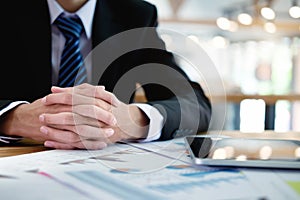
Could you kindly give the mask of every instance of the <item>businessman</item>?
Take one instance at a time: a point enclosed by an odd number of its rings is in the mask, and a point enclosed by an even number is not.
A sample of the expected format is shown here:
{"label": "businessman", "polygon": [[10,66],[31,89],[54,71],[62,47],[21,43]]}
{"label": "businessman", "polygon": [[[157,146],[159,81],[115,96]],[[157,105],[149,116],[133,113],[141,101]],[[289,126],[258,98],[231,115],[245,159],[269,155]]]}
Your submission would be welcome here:
{"label": "businessman", "polygon": [[[157,12],[155,6],[141,0],[29,0],[16,3],[12,1],[4,1],[1,7],[12,11],[9,16],[0,11],[0,18],[2,29],[0,34],[2,51],[5,51],[0,56],[1,61],[0,90],[0,140],[7,143],[16,138],[28,138],[44,142],[44,146],[60,149],[101,149],[112,143],[119,141],[137,141],[144,142],[158,140],[167,140],[175,137],[207,130],[209,125],[211,114],[211,106],[200,85],[191,81],[176,63],[172,54],[166,51],[163,43],[156,33],[142,34],[136,36],[135,41],[149,41],[147,35],[151,35],[151,44],[156,43],[159,49],[153,49],[147,48],[130,52],[118,57],[104,70],[98,55],[89,56],[91,52],[104,42],[123,32],[146,27],[157,28]],[[134,91],[137,83],[143,83],[145,76],[133,76],[123,84],[120,90],[115,89],[122,77],[139,66],[144,66],[148,79],[153,81],[142,85],[147,99],[147,103],[138,103],[133,101]],[[122,42],[115,41],[106,50],[113,53],[122,47]],[[161,79],[157,77],[169,80],[173,89],[159,83]],[[168,65],[169,70],[159,70]],[[104,71],[98,78],[99,71]]]}

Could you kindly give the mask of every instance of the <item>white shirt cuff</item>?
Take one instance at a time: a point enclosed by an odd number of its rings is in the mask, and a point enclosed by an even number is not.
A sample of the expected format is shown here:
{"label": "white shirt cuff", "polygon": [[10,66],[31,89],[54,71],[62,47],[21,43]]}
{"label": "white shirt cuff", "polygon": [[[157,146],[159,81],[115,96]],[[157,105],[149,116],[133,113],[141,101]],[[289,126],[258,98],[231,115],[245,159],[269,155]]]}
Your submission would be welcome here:
{"label": "white shirt cuff", "polygon": [[150,120],[148,133],[147,138],[142,140],[138,140],[138,142],[147,142],[156,140],[160,138],[162,129],[163,127],[163,121],[164,121],[163,117],[158,110],[154,107],[150,105],[146,104],[138,103],[133,104],[137,106],[147,115],[147,116]]}
{"label": "white shirt cuff", "polygon": [[0,116],[1,116],[8,111],[12,109],[21,104],[25,104],[24,103],[28,104],[30,102],[22,101],[16,101],[9,104],[9,105],[4,108],[5,109],[0,110]]}

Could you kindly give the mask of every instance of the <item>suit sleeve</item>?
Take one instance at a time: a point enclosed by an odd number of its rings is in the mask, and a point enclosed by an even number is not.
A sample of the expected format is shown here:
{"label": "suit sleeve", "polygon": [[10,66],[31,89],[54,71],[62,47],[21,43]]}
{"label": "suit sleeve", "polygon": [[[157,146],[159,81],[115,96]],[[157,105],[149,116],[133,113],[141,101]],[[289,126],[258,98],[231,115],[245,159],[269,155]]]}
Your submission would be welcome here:
{"label": "suit sleeve", "polygon": [[[143,86],[149,104],[155,107],[164,116],[164,123],[161,136],[158,140],[166,140],[191,134],[195,134],[198,132],[206,131],[209,126],[211,115],[211,104],[198,83],[191,81],[185,73],[178,65],[175,60],[174,55],[166,50],[165,45],[156,32],[154,33],[146,33],[151,35],[150,37],[161,49],[149,49],[142,57],[145,63],[156,63],[163,66],[166,70],[157,70],[153,72],[149,69],[148,76],[152,76],[154,80],[159,80],[162,84],[147,84]],[[153,5],[153,15],[149,27],[157,27],[158,24],[157,19],[157,12],[155,7]]]}
{"label": "suit sleeve", "polygon": [[0,110],[2,110],[3,109],[11,103],[14,101],[8,100],[0,100]]}

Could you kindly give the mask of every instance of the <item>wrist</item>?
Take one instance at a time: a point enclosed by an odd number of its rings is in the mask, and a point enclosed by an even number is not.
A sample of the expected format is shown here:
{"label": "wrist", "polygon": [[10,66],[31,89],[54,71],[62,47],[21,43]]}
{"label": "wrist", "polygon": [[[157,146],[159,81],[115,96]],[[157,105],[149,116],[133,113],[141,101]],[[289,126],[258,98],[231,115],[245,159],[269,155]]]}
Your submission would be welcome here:
{"label": "wrist", "polygon": [[118,108],[113,111],[113,114],[116,116],[117,120],[117,125],[114,127],[115,133],[112,137],[109,138],[113,140],[114,141],[127,141],[147,138],[149,127],[149,125],[148,127],[150,121],[148,117],[140,108],[135,105],[132,104],[128,105],[122,103]]}
{"label": "wrist", "polygon": [[20,127],[19,129],[18,123],[14,123],[18,120],[19,120],[19,111],[24,104],[21,104],[9,111],[8,111],[1,116],[0,121],[0,132],[4,134],[9,136],[13,136],[20,135],[22,129]]}
{"label": "wrist", "polygon": [[143,139],[147,138],[149,127],[148,128],[150,120],[146,114],[138,107],[135,105],[129,105],[129,111],[130,119],[133,125],[132,126],[133,128],[131,133],[128,133],[128,135],[132,137],[128,139]]}
{"label": "wrist", "polygon": [[150,120],[149,119],[147,115],[138,107],[135,105],[129,105],[129,113],[131,121],[137,126],[141,127],[145,127],[145,126],[149,125]]}

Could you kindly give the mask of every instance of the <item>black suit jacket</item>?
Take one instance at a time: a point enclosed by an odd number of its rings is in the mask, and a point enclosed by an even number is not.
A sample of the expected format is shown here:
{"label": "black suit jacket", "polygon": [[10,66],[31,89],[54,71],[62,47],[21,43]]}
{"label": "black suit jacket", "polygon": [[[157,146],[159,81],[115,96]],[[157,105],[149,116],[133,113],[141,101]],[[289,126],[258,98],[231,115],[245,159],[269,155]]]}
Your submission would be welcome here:
{"label": "black suit jacket", "polygon": [[[50,17],[47,2],[46,0],[27,0],[25,1],[5,1],[1,3],[0,21],[2,26],[0,36],[2,52],[0,56],[1,64],[0,87],[0,109],[3,108],[13,101],[24,100],[31,102],[50,93],[51,84],[51,34]],[[149,63],[158,63],[168,66],[183,75],[184,79],[168,73],[164,74],[159,74],[151,73],[153,68],[148,64],[146,71],[148,78],[162,77],[172,81],[177,88],[181,88],[181,82],[188,81],[193,91],[179,90],[180,95],[183,99],[184,105],[179,105],[178,98],[174,93],[167,88],[158,84],[148,84],[143,86],[149,104],[155,106],[161,113],[164,116],[165,122],[160,140],[170,139],[176,135],[183,135],[188,133],[207,130],[209,124],[211,113],[210,103],[204,94],[199,84],[190,81],[186,75],[177,65],[172,54],[164,50],[151,49],[142,49],[126,53],[117,59],[107,68],[102,76],[97,77],[97,72],[101,66],[95,62],[93,64],[93,82],[106,86],[107,90],[114,92],[114,88],[120,78],[134,67]],[[97,2],[93,24],[92,37],[93,48],[94,47],[114,35],[130,29],[145,27],[157,27],[157,15],[156,8],[152,5],[140,0],[98,0]],[[116,96],[123,101],[127,103],[132,103],[132,97],[136,81],[141,83],[144,81],[139,77],[134,76],[123,85],[122,91],[116,92]],[[157,43],[163,49],[164,49],[164,44],[155,33],[150,33],[152,41]],[[141,34],[136,41],[145,41],[149,38]],[[191,121],[197,123],[197,127],[188,127]],[[108,51],[113,52],[115,48],[121,47],[111,46]],[[6,16],[4,9],[10,10],[10,15]],[[196,100],[191,100],[191,93],[196,96]],[[130,98],[127,97],[130,92]]]}

